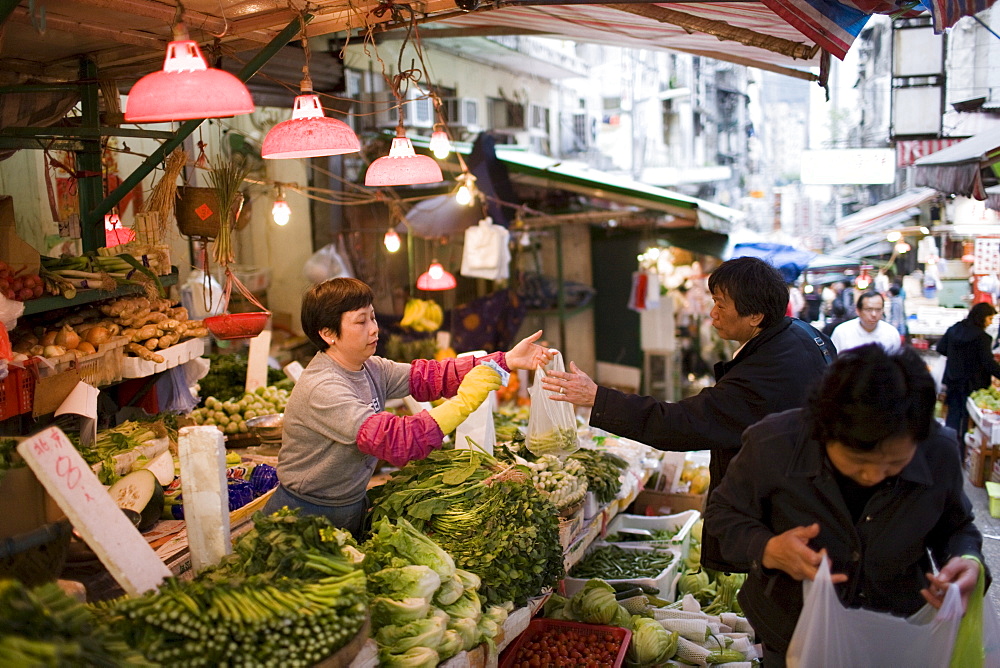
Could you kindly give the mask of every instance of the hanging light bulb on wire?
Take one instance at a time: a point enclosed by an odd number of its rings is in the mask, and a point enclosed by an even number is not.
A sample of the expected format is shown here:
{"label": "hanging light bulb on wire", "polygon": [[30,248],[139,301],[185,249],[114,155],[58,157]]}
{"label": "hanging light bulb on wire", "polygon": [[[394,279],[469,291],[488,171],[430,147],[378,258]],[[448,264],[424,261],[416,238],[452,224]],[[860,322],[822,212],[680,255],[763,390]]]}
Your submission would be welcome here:
{"label": "hanging light bulb on wire", "polygon": [[429,148],[437,160],[444,160],[450,153],[452,149],[449,137],[442,123],[436,123],[430,139]]}
{"label": "hanging light bulb on wire", "polygon": [[456,178],[459,184],[455,192],[455,200],[459,205],[466,206],[471,206],[476,198],[478,193],[477,189],[475,185],[476,177],[469,172],[464,172]]}
{"label": "hanging light bulb on wire", "polygon": [[285,202],[282,186],[277,186],[277,194],[272,207],[272,216],[275,223],[279,226],[286,226],[290,220],[291,214],[291,210],[286,200]]}
{"label": "hanging light bulb on wire", "polygon": [[397,252],[401,246],[401,241],[399,235],[394,229],[390,228],[384,235],[384,244],[388,252],[393,253]]}

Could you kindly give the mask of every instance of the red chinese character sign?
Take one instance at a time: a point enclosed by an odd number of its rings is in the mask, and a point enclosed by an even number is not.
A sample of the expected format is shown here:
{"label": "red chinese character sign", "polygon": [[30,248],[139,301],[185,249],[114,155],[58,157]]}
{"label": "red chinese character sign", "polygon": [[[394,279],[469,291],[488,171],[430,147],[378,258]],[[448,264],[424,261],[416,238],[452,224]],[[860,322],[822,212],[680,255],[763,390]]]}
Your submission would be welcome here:
{"label": "red chinese character sign", "polygon": [[17,445],[17,450],[49,494],[66,514],[72,524],[126,593],[135,596],[158,587],[164,578],[172,574],[121,510],[66,436],[58,427],[51,427]]}

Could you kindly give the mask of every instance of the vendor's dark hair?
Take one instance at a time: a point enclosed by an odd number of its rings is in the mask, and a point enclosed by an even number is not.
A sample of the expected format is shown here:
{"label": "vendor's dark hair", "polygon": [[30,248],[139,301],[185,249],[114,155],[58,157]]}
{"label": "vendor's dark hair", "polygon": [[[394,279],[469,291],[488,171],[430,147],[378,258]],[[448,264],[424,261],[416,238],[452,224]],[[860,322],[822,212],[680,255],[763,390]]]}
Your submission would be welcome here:
{"label": "vendor's dark hair", "polygon": [[328,280],[313,286],[304,296],[301,305],[301,322],[303,331],[310,341],[324,352],[329,346],[322,338],[319,332],[328,328],[339,337],[341,330],[341,321],[343,313],[368,307],[374,302],[373,290],[364,282],[354,278],[345,278],[341,277]]}
{"label": "vendor's dark hair", "polygon": [[970,310],[967,319],[974,325],[981,328],[986,328],[986,319],[991,316],[996,315],[997,311],[991,304],[985,302],[981,302],[974,305]]}
{"label": "vendor's dark hair", "polygon": [[883,295],[878,292],[873,290],[869,290],[862,293],[858,298],[855,305],[857,310],[860,311],[863,306],[863,300],[873,298],[879,298],[883,303],[884,308],[885,300]]}
{"label": "vendor's dark hair", "polygon": [[806,408],[814,438],[823,444],[838,442],[846,447],[862,451],[870,451],[887,438],[908,435],[918,441],[926,439],[930,431],[936,397],[935,383],[925,363],[913,349],[905,347],[890,355],[879,344],[868,344],[841,352],[830,366],[811,396]]}
{"label": "vendor's dark hair", "polygon": [[777,323],[786,313],[789,297],[785,282],[778,270],[766,262],[758,258],[746,256],[731,259],[724,262],[711,273],[707,282],[711,293],[719,292],[726,294],[734,303],[738,315],[745,317],[750,315],[759,314],[764,315],[759,326],[763,329]]}

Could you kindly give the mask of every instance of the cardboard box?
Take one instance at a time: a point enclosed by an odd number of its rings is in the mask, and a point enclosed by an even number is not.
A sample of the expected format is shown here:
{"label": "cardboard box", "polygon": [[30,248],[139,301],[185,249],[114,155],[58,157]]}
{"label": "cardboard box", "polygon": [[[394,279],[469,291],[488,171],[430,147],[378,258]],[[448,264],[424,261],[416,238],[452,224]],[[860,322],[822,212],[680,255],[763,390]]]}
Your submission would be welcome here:
{"label": "cardboard box", "polygon": [[637,497],[632,506],[631,513],[641,515],[664,515],[675,514],[690,510],[704,511],[704,506],[706,494],[667,493],[648,490],[643,490]]}
{"label": "cardboard box", "polygon": [[13,199],[9,196],[0,196],[0,259],[10,266],[15,271],[20,271],[27,274],[38,274],[40,266],[40,253],[29,244],[25,242],[17,235],[14,214]]}

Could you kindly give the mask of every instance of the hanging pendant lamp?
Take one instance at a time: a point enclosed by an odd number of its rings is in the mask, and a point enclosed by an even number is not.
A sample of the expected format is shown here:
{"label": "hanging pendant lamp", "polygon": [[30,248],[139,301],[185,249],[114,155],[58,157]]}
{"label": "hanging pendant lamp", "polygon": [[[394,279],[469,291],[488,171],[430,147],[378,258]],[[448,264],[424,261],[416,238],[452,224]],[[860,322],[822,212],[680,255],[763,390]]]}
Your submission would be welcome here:
{"label": "hanging pendant lamp", "polygon": [[195,119],[227,117],[254,112],[254,105],[249,89],[235,76],[222,70],[208,67],[197,42],[191,40],[183,23],[176,23],[173,30],[174,38],[168,45],[162,70],[145,75],[132,87],[126,101],[125,120],[133,123],[178,121]]}
{"label": "hanging pendant lamp", "polygon": [[393,139],[389,155],[378,158],[368,168],[365,178],[365,186],[394,186],[423,184],[444,181],[441,169],[431,157],[416,154],[410,141],[399,127],[397,136]]}
{"label": "hanging pendant lamp", "polygon": [[446,271],[438,261],[434,259],[427,270],[418,277],[416,285],[417,289],[428,291],[441,291],[455,288],[457,284],[454,275]]}
{"label": "hanging pendant lamp", "polygon": [[431,136],[429,144],[429,149],[437,159],[442,160],[448,156],[452,149],[448,135],[441,124],[436,124]]}
{"label": "hanging pendant lamp", "polygon": [[303,69],[304,77],[300,85],[300,94],[295,98],[292,118],[277,124],[268,132],[264,139],[261,153],[263,158],[277,159],[303,158],[336,155],[360,151],[361,147],[359,139],[350,126],[339,120],[325,116],[318,96],[313,92],[307,64]]}

